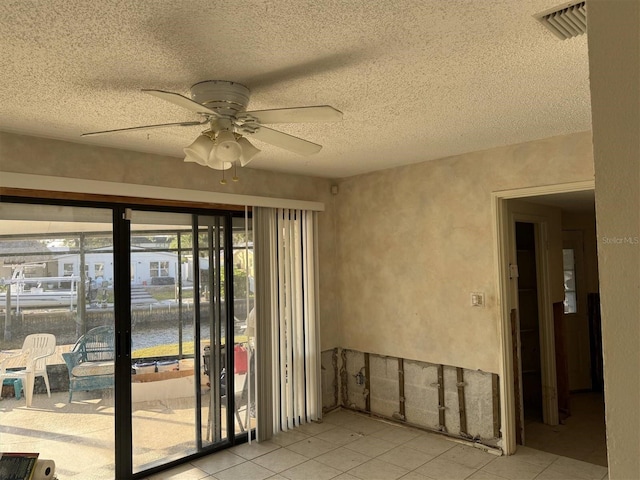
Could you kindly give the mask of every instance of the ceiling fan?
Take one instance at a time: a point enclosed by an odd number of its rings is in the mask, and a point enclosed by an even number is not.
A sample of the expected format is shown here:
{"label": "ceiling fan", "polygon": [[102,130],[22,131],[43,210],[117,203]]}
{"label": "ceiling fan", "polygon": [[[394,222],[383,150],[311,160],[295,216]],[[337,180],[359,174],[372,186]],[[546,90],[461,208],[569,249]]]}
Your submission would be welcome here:
{"label": "ceiling fan", "polygon": [[264,124],[317,122],[333,122],[342,120],[342,112],[328,105],[312,106],[253,111],[246,111],[250,96],[249,88],[236,82],[217,80],[210,80],[195,84],[190,89],[191,99],[177,93],[143,88],[143,92],[174,104],[196,113],[203,118],[199,121],[192,121],[150,125],[86,133],[82,137],[174,126],[186,127],[209,124],[208,129],[202,132],[194,142],[184,149],[186,162],[193,162],[215,169],[224,171],[240,163],[241,167],[247,165],[260,150],[252,145],[245,136],[303,155],[309,155],[319,152],[323,146],[264,126]]}

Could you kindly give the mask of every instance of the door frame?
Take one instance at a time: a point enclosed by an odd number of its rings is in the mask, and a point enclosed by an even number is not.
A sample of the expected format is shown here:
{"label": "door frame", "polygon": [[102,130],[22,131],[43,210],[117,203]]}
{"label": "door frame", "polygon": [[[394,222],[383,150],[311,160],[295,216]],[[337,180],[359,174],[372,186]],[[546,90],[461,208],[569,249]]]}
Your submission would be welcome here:
{"label": "door frame", "polygon": [[501,402],[502,448],[505,454],[510,455],[516,452],[516,435],[514,377],[514,367],[512,357],[512,347],[510,317],[512,302],[510,291],[509,259],[510,253],[510,224],[511,220],[507,203],[511,199],[525,199],[533,196],[591,190],[595,190],[595,180],[584,181],[497,191],[491,193],[492,214],[494,226],[494,255],[496,259],[496,276],[498,284],[497,297],[499,308],[499,335],[501,348],[499,361],[500,377],[500,390]]}

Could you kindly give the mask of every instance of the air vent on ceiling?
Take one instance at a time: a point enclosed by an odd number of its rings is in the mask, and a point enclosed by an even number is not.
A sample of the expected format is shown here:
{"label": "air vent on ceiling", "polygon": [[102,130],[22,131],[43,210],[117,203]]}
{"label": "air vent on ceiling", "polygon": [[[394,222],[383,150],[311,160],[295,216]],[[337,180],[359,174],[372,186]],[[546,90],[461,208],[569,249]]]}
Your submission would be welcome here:
{"label": "air vent on ceiling", "polygon": [[562,40],[568,39],[586,33],[587,15],[585,1],[577,3],[569,3],[535,15],[538,20],[555,35]]}

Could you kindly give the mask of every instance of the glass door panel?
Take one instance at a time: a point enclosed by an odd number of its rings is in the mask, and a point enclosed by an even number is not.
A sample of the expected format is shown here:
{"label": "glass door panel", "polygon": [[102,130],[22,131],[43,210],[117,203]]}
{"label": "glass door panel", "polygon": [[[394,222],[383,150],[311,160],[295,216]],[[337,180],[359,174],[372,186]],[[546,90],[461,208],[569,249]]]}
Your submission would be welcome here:
{"label": "glass door panel", "polygon": [[216,216],[199,216],[197,220],[198,242],[197,256],[198,282],[198,298],[201,340],[200,347],[203,376],[202,382],[203,394],[201,406],[202,430],[201,435],[203,446],[222,442],[228,439],[227,417],[228,393],[230,386],[226,350],[226,317],[227,313],[225,298],[224,257],[225,239],[224,217]]}
{"label": "glass door panel", "polygon": [[[41,458],[55,459],[57,472],[60,477],[77,478],[111,479],[115,478],[114,336],[113,271],[114,267],[112,209],[12,203],[4,202],[0,203],[0,315],[3,327],[0,333],[0,361],[6,369],[1,380],[10,389],[2,391],[0,451],[19,451],[39,452]],[[30,346],[46,356],[41,364],[31,364],[29,354],[22,348]],[[24,369],[33,366],[35,375],[29,376]]]}
{"label": "glass door panel", "polygon": [[194,348],[195,342],[194,288],[192,257],[192,216],[187,214],[133,211],[131,221],[131,238],[130,247],[133,278],[131,288],[131,370],[133,469],[135,473],[184,457],[197,451],[196,427],[197,423],[196,412],[197,398]]}
{"label": "glass door panel", "polygon": [[232,254],[233,276],[234,334],[234,348],[233,352],[234,364],[235,411],[234,415],[235,433],[240,434],[255,427],[255,396],[254,349],[253,338],[255,334],[255,314],[253,310],[255,303],[255,287],[253,268],[253,238],[251,228],[251,223],[244,218],[232,218]]}

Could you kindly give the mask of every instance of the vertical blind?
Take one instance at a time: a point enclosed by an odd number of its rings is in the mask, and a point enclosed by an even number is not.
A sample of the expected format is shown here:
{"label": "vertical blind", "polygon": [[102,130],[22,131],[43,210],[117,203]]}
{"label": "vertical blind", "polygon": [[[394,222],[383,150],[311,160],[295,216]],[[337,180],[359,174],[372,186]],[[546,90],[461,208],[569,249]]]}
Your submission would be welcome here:
{"label": "vertical blind", "polygon": [[256,235],[256,322],[258,401],[258,439],[265,439],[276,433],[319,418],[321,401],[319,384],[320,374],[317,287],[316,218],[314,212],[300,210],[257,208],[254,217],[254,231]]}

